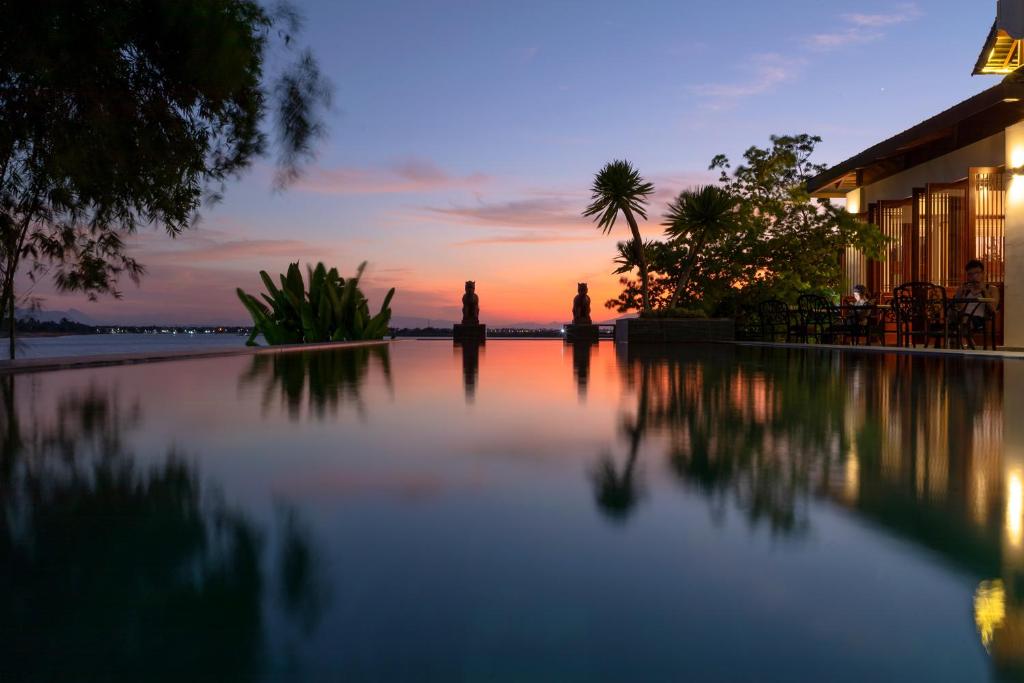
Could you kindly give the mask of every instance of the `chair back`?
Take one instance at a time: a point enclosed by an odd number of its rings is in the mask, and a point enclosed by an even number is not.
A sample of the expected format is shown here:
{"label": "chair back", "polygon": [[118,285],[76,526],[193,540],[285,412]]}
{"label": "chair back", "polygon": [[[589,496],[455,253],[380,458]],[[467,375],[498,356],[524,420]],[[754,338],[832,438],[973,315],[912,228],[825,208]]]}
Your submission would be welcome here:
{"label": "chair back", "polygon": [[835,323],[838,317],[838,309],[829,299],[823,296],[814,294],[803,294],[798,297],[798,309],[805,324],[814,325],[825,325]]}
{"label": "chair back", "polygon": [[898,336],[912,335],[926,335],[945,324],[947,294],[944,288],[929,282],[907,282],[894,288],[891,302],[896,318]]}
{"label": "chair back", "polygon": [[776,299],[768,299],[759,304],[758,310],[760,321],[762,340],[773,340],[778,333],[787,336],[790,322],[790,313],[788,305],[783,301]]}
{"label": "chair back", "polygon": [[761,334],[761,325],[758,307],[748,304],[743,304],[738,307],[735,312],[735,327],[736,339],[741,340],[750,341],[759,339]]}

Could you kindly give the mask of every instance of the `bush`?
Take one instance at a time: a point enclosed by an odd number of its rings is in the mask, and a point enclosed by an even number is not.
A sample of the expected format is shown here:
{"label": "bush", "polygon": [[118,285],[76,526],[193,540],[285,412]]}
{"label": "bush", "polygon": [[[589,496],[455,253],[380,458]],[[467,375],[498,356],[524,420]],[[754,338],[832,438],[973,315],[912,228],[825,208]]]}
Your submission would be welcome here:
{"label": "bush", "polygon": [[388,330],[391,313],[389,305],[395,291],[392,287],[386,295],[379,312],[376,316],[370,317],[367,299],[357,285],[367,263],[359,265],[356,276],[347,280],[340,277],[336,268],[327,270],[322,263],[308,269],[309,288],[307,292],[297,263],[290,264],[287,273],[279,276],[281,287],[277,287],[265,270],[259,273],[269,293],[260,294],[266,304],[238,288],[236,293],[254,320],[254,328],[246,344],[255,345],[255,337],[261,333],[269,345],[381,339]]}

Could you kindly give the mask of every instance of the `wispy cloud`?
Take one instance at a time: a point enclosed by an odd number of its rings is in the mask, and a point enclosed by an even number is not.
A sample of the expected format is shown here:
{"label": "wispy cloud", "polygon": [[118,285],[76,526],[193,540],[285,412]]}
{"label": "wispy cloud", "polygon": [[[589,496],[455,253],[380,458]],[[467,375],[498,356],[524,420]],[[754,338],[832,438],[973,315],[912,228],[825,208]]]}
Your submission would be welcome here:
{"label": "wispy cloud", "polygon": [[810,48],[817,51],[827,51],[853,45],[874,42],[885,37],[883,29],[917,19],[923,14],[915,4],[896,5],[893,12],[882,14],[849,13],[841,15],[842,26],[834,31],[815,34],[809,37],[807,43]]}
{"label": "wispy cloud", "polygon": [[225,323],[244,324],[249,320],[235,293],[236,286],[253,292],[263,290],[257,271],[281,272],[292,262],[310,263],[320,260],[355,269],[356,259],[335,244],[297,239],[269,239],[246,236],[246,227],[220,222],[214,226],[203,226],[185,233],[173,240],[158,231],[141,232],[128,239],[130,253],[146,266],[146,275],[138,288],[125,278],[120,284],[125,298],[118,300],[105,296],[94,302],[85,302],[80,294],[57,292],[48,278],[42,280],[35,291],[46,300],[43,307],[51,309],[77,307],[101,322],[132,324],[170,323],[197,324]]}
{"label": "wispy cloud", "polygon": [[802,59],[788,57],[775,53],[752,55],[751,60],[753,76],[743,81],[724,83],[708,83],[691,86],[690,90],[696,95],[706,99],[711,107],[717,109],[726,108],[737,103],[739,100],[768,92],[780,85],[793,79],[798,75],[805,63]]}
{"label": "wispy cloud", "polygon": [[223,269],[249,272],[254,268],[263,268],[270,264],[286,263],[297,260],[316,261],[339,256],[337,250],[330,246],[297,239],[277,239],[250,237],[245,235],[245,229],[238,226],[230,226],[226,228],[202,227],[185,233],[173,240],[156,231],[140,233],[130,238],[131,250],[139,255],[140,261],[148,265],[187,265],[206,266],[214,264]]}
{"label": "wispy cloud", "polygon": [[295,189],[324,194],[374,194],[397,193],[421,193],[455,189],[473,190],[481,188],[491,181],[491,177],[481,173],[462,175],[450,173],[428,160],[410,158],[379,167],[369,168],[348,167],[312,169],[296,183]]}
{"label": "wispy cloud", "polygon": [[446,207],[424,207],[426,212],[434,218],[452,219],[462,224],[516,229],[521,228],[562,228],[585,225],[590,222],[580,214],[585,202],[584,196],[543,196],[497,202],[487,202],[481,199],[475,205],[453,205]]}
{"label": "wispy cloud", "polygon": [[888,14],[873,14],[851,13],[842,15],[843,19],[855,25],[874,27],[888,26],[907,22],[919,18],[922,14],[921,10],[914,4],[896,5],[896,11]]}
{"label": "wispy cloud", "polygon": [[[728,109],[744,99],[771,92],[780,86],[797,78],[808,61],[804,58],[777,53],[753,54],[742,67],[753,72],[752,76],[743,80],[700,84],[691,86],[690,91],[704,100],[707,107],[713,110]],[[901,24],[912,21],[922,16],[922,12],[914,2],[894,6],[892,12],[875,14],[861,13],[847,13],[840,16],[835,30],[818,33],[810,36],[804,42],[805,51],[824,52],[852,45],[872,42],[884,38],[886,29]]]}
{"label": "wispy cloud", "polygon": [[606,238],[596,230],[586,232],[576,231],[572,234],[568,234],[535,232],[500,234],[485,237],[454,242],[452,246],[473,246],[503,244],[527,244],[550,243],[562,243],[588,241]]}

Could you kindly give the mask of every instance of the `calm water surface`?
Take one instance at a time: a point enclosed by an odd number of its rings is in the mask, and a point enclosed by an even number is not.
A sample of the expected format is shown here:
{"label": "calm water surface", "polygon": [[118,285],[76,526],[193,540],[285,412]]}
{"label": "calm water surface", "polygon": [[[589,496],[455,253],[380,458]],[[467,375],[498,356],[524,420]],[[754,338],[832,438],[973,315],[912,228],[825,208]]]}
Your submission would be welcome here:
{"label": "calm water surface", "polygon": [[482,348],[453,348],[450,341],[406,341],[375,349],[188,361],[0,377],[0,680],[461,681],[1017,680],[1024,664],[1024,363],[697,346],[669,349],[564,346],[561,342],[492,341]]}

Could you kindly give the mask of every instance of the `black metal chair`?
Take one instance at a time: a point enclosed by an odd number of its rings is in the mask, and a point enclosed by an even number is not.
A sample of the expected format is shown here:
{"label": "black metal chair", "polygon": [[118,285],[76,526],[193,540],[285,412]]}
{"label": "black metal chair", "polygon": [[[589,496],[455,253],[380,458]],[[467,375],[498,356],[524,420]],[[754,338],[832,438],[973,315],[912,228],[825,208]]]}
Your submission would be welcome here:
{"label": "black metal chair", "polygon": [[762,333],[762,327],[758,308],[750,305],[741,305],[737,310],[735,316],[735,335],[738,340],[749,341],[760,340]]}
{"label": "black metal chair", "polygon": [[859,345],[862,338],[865,345],[872,345],[874,340],[880,345],[885,345],[885,323],[886,309],[880,307],[873,302],[863,306],[849,307],[850,312],[844,322],[848,330],[853,345]]}
{"label": "black metal chair", "polygon": [[946,292],[943,287],[927,282],[909,282],[900,285],[893,289],[892,306],[895,314],[897,346],[917,346],[919,340],[927,348],[931,342],[934,347],[942,345],[947,335],[946,316],[947,311]]}
{"label": "black metal chair", "polygon": [[830,300],[823,296],[812,294],[805,294],[798,297],[798,309],[803,332],[803,341],[807,344],[812,338],[818,343],[834,343],[838,337],[844,333],[839,310]]}
{"label": "black metal chair", "polygon": [[873,304],[865,304],[858,306],[841,303],[837,311],[837,321],[833,323],[831,336],[836,340],[843,340],[852,345],[859,345],[860,338],[864,338],[866,343],[871,342],[868,328],[869,316],[873,308]]}
{"label": "black metal chair", "polygon": [[785,302],[775,299],[770,299],[761,302],[758,308],[762,341],[778,341],[780,336],[787,342],[791,340],[791,320],[789,308]]}
{"label": "black metal chair", "polygon": [[[994,309],[986,304],[965,304],[954,302],[947,302],[946,318],[947,322],[947,338],[949,346],[976,348],[975,339],[975,333],[981,332],[982,349],[996,350],[997,324],[997,315],[1002,299],[1001,296]],[[974,322],[972,306],[984,306],[984,315],[980,316],[980,324]],[[980,329],[975,329],[976,323]]]}

